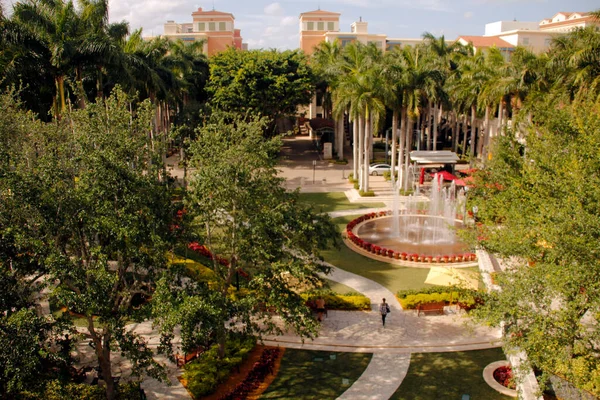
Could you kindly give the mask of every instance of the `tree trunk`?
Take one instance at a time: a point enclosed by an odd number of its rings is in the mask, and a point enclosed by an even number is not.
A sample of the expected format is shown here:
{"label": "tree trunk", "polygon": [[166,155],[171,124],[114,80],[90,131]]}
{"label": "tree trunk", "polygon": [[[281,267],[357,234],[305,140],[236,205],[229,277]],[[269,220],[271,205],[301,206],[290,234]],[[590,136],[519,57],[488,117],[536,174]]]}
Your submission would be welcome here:
{"label": "tree trunk", "polygon": [[101,369],[102,377],[106,385],[106,395],[108,400],[114,400],[116,397],[115,386],[113,380],[112,373],[112,369],[110,355],[110,334],[104,333],[101,343],[103,344],[96,348],[96,351],[98,358],[99,365]]}
{"label": "tree trunk", "polygon": [[437,151],[437,142],[438,130],[438,126],[441,121],[442,109],[442,105],[440,102],[439,106],[439,110],[436,103],[435,112],[435,114],[433,124],[432,136],[433,144],[433,151]]}
{"label": "tree trunk", "polygon": [[355,180],[359,179],[358,173],[359,157],[359,142],[360,144],[359,136],[358,119],[354,118],[352,122],[353,124],[353,176]]}
{"label": "tree trunk", "polygon": [[343,113],[342,116],[337,118],[337,122],[336,124],[338,132],[338,151],[337,156],[339,160],[343,160],[344,156],[344,143],[345,137],[344,130]]}
{"label": "tree trunk", "polygon": [[408,120],[406,132],[406,155],[404,158],[404,170],[405,174],[404,187],[405,192],[408,191],[408,183],[409,177],[408,170],[410,159],[410,152],[412,148],[412,138],[413,134],[414,120],[408,115]]}
{"label": "tree trunk", "polygon": [[503,121],[503,115],[504,111],[503,106],[503,99],[501,99],[498,106],[498,114],[497,133],[498,135],[502,135],[503,131],[502,125]]}
{"label": "tree trunk", "polygon": [[57,116],[59,117],[63,115],[61,114],[64,114],[66,107],[65,95],[64,84],[64,76],[60,75],[55,78],[57,93],[58,102],[57,103]]}
{"label": "tree trunk", "polygon": [[364,137],[365,144],[364,173],[363,172],[364,178],[364,190],[366,193],[369,189],[369,166],[370,162],[369,159],[370,149],[370,145],[372,138],[372,132],[370,128],[371,123],[371,119],[368,111],[367,110],[365,121],[365,139]]}
{"label": "tree trunk", "polygon": [[398,118],[398,110],[394,107],[392,118],[392,132],[391,155],[391,159],[390,164],[391,170],[391,182],[393,188],[395,181],[396,163],[397,154],[396,147],[397,138]]}
{"label": "tree trunk", "polygon": [[81,65],[77,65],[76,70],[76,79],[77,91],[78,107],[81,109],[85,109],[86,105],[86,97],[82,79],[84,78],[82,76],[83,74]]}
{"label": "tree trunk", "polygon": [[454,125],[454,127],[452,136],[453,146],[453,151],[457,153],[458,151],[458,146],[460,133],[459,128],[460,130],[460,123],[458,114],[456,112],[452,112],[452,117]]}
{"label": "tree trunk", "polygon": [[486,106],[483,132],[484,136],[482,142],[482,158],[484,165],[486,162],[488,152],[490,133],[490,118],[491,106]]}
{"label": "tree trunk", "polygon": [[399,186],[403,186],[403,179],[406,173],[404,169],[404,162],[406,145],[405,140],[406,142],[407,112],[407,108],[402,106],[401,113],[401,123],[399,143],[398,160],[398,178]]}
{"label": "tree trunk", "polygon": [[359,179],[359,190],[364,190],[364,170],[363,166],[364,150],[364,140],[365,134],[364,130],[365,128],[364,119],[361,114],[358,118],[359,131],[358,140],[359,144],[358,153],[358,159]]}
{"label": "tree trunk", "polygon": [[475,151],[476,129],[475,124],[476,114],[476,110],[475,105],[474,103],[471,107],[471,133],[470,138],[471,136],[470,150],[469,154],[471,161],[470,160],[471,168],[473,165],[473,160],[475,156]]}
{"label": "tree trunk", "polygon": [[428,106],[427,111],[425,117],[426,125],[427,141],[427,149],[429,152],[432,148],[433,139],[433,133],[431,127],[431,120],[433,105],[433,104],[430,99],[428,102]]}
{"label": "tree trunk", "polygon": [[463,122],[462,126],[463,136],[462,155],[466,157],[467,151],[467,135],[468,131],[467,126],[468,117],[466,113],[464,114],[463,115]]}

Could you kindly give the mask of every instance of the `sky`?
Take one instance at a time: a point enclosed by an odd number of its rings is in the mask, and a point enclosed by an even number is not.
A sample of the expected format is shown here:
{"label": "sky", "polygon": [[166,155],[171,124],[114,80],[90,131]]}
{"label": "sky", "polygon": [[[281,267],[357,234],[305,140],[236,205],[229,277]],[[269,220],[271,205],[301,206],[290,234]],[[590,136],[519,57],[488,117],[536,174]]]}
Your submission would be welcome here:
{"label": "sky", "polygon": [[[181,23],[192,22],[191,13],[201,7],[205,10],[216,10],[233,14],[235,18],[235,28],[240,29],[243,40],[252,49],[266,48],[295,49],[299,47],[299,13],[320,9],[340,13],[340,31],[349,32],[351,24],[361,18],[368,23],[368,32],[376,34],[387,34],[389,38],[419,38],[426,31],[438,36],[444,35],[446,39],[455,39],[460,35],[483,35],[486,23],[504,20],[537,21],[551,17],[559,11],[591,11],[600,9],[600,0],[384,0],[168,0],[109,0],[109,22],[129,21],[131,30],[142,28],[144,37],[163,34],[163,24],[169,20]],[[10,8],[12,0],[0,0]]]}

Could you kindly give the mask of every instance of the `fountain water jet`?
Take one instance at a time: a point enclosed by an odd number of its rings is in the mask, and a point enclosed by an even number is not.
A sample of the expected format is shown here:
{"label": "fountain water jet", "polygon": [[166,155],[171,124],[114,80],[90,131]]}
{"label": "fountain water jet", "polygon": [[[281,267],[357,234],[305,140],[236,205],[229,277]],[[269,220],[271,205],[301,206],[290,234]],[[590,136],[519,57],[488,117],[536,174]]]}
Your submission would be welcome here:
{"label": "fountain water jet", "polygon": [[418,254],[421,258],[450,256],[457,254],[463,255],[469,248],[456,237],[455,228],[462,226],[462,222],[457,217],[457,210],[462,210],[465,200],[465,196],[462,188],[456,195],[456,187],[453,181],[448,187],[444,187],[442,177],[436,174],[432,183],[431,191],[427,203],[412,194],[405,198],[405,208],[400,209],[400,197],[398,187],[394,187],[393,211],[387,215],[356,224],[356,229],[352,226],[354,236],[365,242],[395,253],[408,254]]}

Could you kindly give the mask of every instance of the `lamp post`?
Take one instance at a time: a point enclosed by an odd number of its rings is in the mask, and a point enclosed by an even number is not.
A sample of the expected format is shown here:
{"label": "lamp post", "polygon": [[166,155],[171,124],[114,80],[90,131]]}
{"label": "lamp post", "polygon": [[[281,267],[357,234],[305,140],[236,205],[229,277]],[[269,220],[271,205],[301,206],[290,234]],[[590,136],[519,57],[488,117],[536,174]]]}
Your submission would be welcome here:
{"label": "lamp post", "polygon": [[476,205],[472,207],[473,217],[474,224],[476,224],[477,220],[478,206],[477,207]]}
{"label": "lamp post", "polygon": [[316,164],[316,160],[313,160],[313,185],[315,182],[315,176]]}

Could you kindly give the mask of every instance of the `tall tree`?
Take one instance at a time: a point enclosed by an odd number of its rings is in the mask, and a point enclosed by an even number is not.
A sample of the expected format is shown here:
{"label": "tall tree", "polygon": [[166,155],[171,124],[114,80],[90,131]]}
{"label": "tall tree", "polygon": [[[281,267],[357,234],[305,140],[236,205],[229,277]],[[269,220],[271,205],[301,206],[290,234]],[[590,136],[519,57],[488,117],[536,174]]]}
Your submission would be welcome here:
{"label": "tall tree", "polygon": [[597,244],[600,229],[598,205],[600,190],[598,158],[594,156],[600,143],[600,105],[596,96],[590,93],[570,104],[548,97],[546,101],[530,105],[534,124],[527,132],[525,146],[511,136],[501,137],[488,169],[479,178],[470,201],[479,207],[478,245],[489,251],[512,260],[510,268],[497,276],[502,292],[488,294],[483,307],[476,313],[496,325],[504,324],[506,345],[510,348],[517,347],[525,351],[531,364],[545,372],[564,376],[578,387],[600,395],[600,358],[598,316],[600,309],[600,267]]}
{"label": "tall tree", "polygon": [[[195,328],[182,333],[201,332],[216,338],[220,346],[220,356],[224,355],[226,330],[243,330],[250,333],[280,332],[281,327],[275,324],[272,315],[266,311],[273,308],[285,324],[303,336],[314,336],[317,326],[298,291],[300,287],[313,286],[319,279],[317,273],[324,270],[316,258],[320,249],[336,242],[335,228],[328,216],[316,214],[311,209],[298,202],[298,193],[286,191],[275,169],[276,155],[281,144],[279,139],[264,139],[263,132],[267,122],[265,118],[248,120],[247,116],[222,115],[212,117],[211,121],[199,129],[197,141],[192,145],[193,164],[196,169],[190,182],[186,208],[195,219],[195,230],[201,241],[215,256],[207,266],[214,272],[214,282],[206,288],[189,280],[179,284],[173,279],[163,280],[162,293],[175,292],[175,307],[168,315],[194,315],[194,321],[180,321],[184,326]],[[235,277],[239,272],[248,278],[243,290],[234,290]],[[167,318],[162,318],[158,320],[162,325],[167,338],[175,323]]]}
{"label": "tall tree", "polygon": [[35,236],[43,252],[33,253],[37,262],[42,265],[55,302],[70,311],[83,315],[106,386],[107,398],[112,399],[116,396],[112,377],[111,354],[116,347],[131,361],[133,375],[145,373],[159,378],[165,375],[162,367],[152,359],[152,352],[140,338],[124,326],[130,321],[144,319],[144,308],[133,308],[133,302],[150,297],[154,288],[155,274],[166,266],[165,252],[169,248],[170,234],[169,227],[172,217],[170,200],[165,183],[166,175],[161,159],[161,146],[149,138],[152,110],[147,101],[130,111],[130,99],[118,89],[107,101],[89,105],[86,109],[70,114],[68,120],[49,125],[41,132],[29,132],[30,139],[23,144],[20,162],[13,167],[19,179],[12,180],[13,190],[23,194],[23,182],[28,182],[31,188],[20,200],[29,217],[35,216]]}
{"label": "tall tree", "polygon": [[254,50],[250,51],[241,51],[230,48],[211,57],[210,62],[210,77],[207,90],[211,97],[211,104],[217,109],[226,111],[243,112],[249,111],[270,118],[268,134],[272,135],[275,131],[275,123],[279,118],[294,115],[298,105],[305,105],[310,103],[313,90],[314,78],[305,56],[299,51]]}

